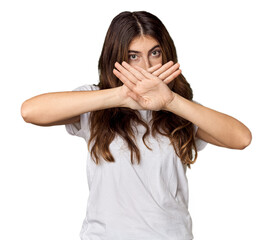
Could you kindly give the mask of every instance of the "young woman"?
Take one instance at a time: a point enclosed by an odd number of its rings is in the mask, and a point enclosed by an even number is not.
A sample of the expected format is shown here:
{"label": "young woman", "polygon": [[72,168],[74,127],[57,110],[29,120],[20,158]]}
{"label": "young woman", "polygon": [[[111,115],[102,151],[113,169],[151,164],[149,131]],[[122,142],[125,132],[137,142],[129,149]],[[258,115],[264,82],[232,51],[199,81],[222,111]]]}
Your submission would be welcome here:
{"label": "young woman", "polygon": [[243,149],[251,143],[251,133],[247,127],[239,121],[228,115],[218,112],[194,102],[192,90],[179,68],[174,44],[168,32],[160,20],[155,15],[143,12],[122,12],[113,19],[106,36],[99,62],[99,85],[82,85],[73,91],[41,94],[25,101],[21,107],[22,116],[26,122],[42,126],[48,126],[64,124],[68,133],[85,138],[88,148],[87,170],[89,189],[87,212],[80,233],[81,239],[142,239],[157,240],[161,239],[184,240],[193,239],[191,218],[188,209],[188,189],[186,169],[196,161],[197,153],[208,143],[232,149]]}

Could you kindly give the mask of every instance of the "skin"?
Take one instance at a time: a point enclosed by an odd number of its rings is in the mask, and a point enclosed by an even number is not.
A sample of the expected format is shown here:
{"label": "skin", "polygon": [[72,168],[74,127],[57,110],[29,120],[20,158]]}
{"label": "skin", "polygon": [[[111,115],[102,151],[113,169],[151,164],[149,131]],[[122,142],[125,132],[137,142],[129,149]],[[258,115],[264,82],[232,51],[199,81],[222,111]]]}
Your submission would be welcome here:
{"label": "skin", "polygon": [[[122,65],[117,62],[115,65],[116,69],[113,70],[113,73],[124,83],[123,81],[126,81],[126,77],[131,79],[135,82],[137,81],[132,74],[132,73],[124,71],[124,66],[132,66],[133,70],[138,68],[144,69],[151,74],[157,78],[160,82],[164,82],[166,84],[160,85],[166,88],[168,83],[175,79],[181,72],[179,63],[175,64],[171,61],[167,63],[162,66],[162,58],[161,49],[158,42],[153,38],[149,36],[141,36],[132,40],[129,46],[129,63],[123,62]],[[129,86],[126,85],[131,83],[127,81],[127,83],[122,86],[121,92],[121,96],[127,98],[125,107],[129,107],[133,109],[142,109],[159,110],[161,109],[160,105],[159,107],[145,104],[139,102],[140,98],[136,100],[137,96],[133,91],[131,91]],[[162,104],[167,100],[161,98],[163,97],[159,95],[156,101],[153,102],[163,101]],[[123,76],[122,71],[127,77]]]}
{"label": "skin", "polygon": [[234,149],[243,149],[249,145],[252,139],[251,133],[245,125],[236,119],[232,117],[195,103],[184,98],[170,90],[167,84],[180,74],[179,65],[170,62],[162,66],[162,57],[160,54],[160,47],[153,48],[159,44],[153,37],[143,35],[134,39],[129,46],[129,62],[116,63],[113,72],[124,84],[121,89],[121,93],[126,95],[127,99],[126,103],[127,107],[135,107],[138,109],[144,109],[157,111],[162,110],[166,110],[186,119],[198,126],[197,137],[218,146]]}

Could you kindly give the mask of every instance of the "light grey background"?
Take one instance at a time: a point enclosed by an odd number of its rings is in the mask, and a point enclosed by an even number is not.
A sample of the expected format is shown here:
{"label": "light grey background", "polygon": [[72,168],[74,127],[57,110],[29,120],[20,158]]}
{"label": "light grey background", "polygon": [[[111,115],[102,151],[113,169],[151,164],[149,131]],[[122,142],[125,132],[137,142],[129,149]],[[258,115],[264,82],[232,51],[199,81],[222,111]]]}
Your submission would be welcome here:
{"label": "light grey background", "polygon": [[70,1],[66,0],[30,1],[7,0],[0,2],[0,42],[1,116],[0,189],[0,239],[26,239],[30,240],[79,239],[79,232],[85,215],[88,193],[88,189],[85,169],[87,149],[84,140],[68,135],[63,126],[41,127],[25,123],[20,114],[20,108],[23,101],[33,96],[48,92],[69,91],[81,85],[98,82],[97,64],[106,32],[113,17],[122,11],[146,10],[158,16],[168,29],[176,45],[182,72],[191,85],[194,93],[194,99],[206,106],[237,118],[250,128],[254,137],[251,145],[243,151],[220,148],[210,145],[200,153],[197,161],[188,172],[190,195],[189,209],[193,220],[193,233],[196,240],[242,240],[273,239],[272,226],[272,186],[273,178],[272,174],[273,160],[271,151],[272,117],[272,46],[272,9],[269,1],[245,1],[241,0],[221,1],[122,1]]}

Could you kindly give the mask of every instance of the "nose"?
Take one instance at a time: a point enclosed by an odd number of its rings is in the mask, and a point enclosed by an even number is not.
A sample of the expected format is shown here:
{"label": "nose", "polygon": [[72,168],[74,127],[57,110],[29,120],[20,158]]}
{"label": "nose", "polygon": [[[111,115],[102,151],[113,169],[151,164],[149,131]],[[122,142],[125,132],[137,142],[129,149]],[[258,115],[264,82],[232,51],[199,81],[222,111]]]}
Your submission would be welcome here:
{"label": "nose", "polygon": [[148,70],[151,66],[152,68],[151,63],[147,57],[145,57],[145,59],[144,57],[141,65],[143,65],[141,67],[146,70]]}

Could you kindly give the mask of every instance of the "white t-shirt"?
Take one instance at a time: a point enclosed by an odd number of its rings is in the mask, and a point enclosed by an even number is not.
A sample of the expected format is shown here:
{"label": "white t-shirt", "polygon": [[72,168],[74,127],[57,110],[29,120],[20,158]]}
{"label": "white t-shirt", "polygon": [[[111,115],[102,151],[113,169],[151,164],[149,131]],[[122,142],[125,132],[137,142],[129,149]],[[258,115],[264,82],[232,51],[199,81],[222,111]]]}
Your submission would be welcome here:
{"label": "white t-shirt", "polygon": [[[80,233],[81,240],[193,240],[191,216],[188,211],[188,184],[186,174],[186,165],[182,164],[180,158],[176,155],[172,145],[167,137],[158,134],[159,138],[153,138],[151,135],[145,139],[152,152],[147,148],[142,141],[142,137],[145,132],[145,128],[140,124],[136,133],[136,138],[141,157],[140,164],[131,164],[130,152],[127,148],[127,143],[118,135],[110,145],[110,150],[115,160],[114,164],[107,162],[104,159],[100,160],[100,164],[96,165],[87,150],[87,174],[89,190],[89,195],[85,218]],[[89,119],[90,112],[81,114],[79,123],[64,125],[69,134],[78,136],[84,138],[87,144],[90,136]],[[73,90],[78,91],[99,90],[98,86],[90,85],[84,85]],[[152,115],[150,110],[139,110],[144,120],[148,123]],[[196,138],[196,142],[198,151],[202,150],[207,143],[201,140]],[[197,125],[194,130],[197,131]]]}

